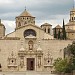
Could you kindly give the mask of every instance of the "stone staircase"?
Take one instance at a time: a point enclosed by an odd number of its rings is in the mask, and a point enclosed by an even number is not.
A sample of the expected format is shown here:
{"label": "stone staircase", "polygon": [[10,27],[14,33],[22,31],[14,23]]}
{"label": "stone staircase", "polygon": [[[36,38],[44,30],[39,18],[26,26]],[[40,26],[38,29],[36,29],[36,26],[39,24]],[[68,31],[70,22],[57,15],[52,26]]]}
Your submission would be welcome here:
{"label": "stone staircase", "polygon": [[48,72],[41,72],[31,71],[27,71],[25,72],[0,72],[0,75],[58,75],[56,74],[52,74]]}

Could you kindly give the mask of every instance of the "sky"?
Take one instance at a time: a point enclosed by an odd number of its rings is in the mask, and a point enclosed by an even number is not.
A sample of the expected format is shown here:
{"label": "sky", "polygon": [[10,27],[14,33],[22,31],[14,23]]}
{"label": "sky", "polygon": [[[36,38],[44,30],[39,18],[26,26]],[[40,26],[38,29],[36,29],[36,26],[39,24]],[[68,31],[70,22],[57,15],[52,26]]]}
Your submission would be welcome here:
{"label": "sky", "polygon": [[6,29],[6,34],[11,32],[14,31],[16,25],[15,22],[15,17],[21,14],[25,9],[26,6],[26,10],[31,14],[36,17],[36,25],[40,26],[41,25],[46,22],[51,24],[52,26],[53,27],[54,27],[59,24],[60,25],[62,26],[62,22],[63,18],[65,20],[65,24],[68,23],[70,14],[70,11],[73,7],[74,1],[72,0],[0,0],[0,19],[2,19],[2,23],[5,25]]}

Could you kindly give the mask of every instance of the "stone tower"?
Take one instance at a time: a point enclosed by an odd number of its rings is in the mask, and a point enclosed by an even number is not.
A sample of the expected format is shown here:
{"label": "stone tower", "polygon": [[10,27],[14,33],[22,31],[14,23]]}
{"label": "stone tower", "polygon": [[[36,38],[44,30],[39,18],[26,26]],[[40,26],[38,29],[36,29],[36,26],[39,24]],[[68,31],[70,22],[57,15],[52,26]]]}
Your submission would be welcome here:
{"label": "stone tower", "polygon": [[52,34],[51,30],[52,32],[52,25],[47,23],[43,23],[45,24],[41,25],[41,27],[46,33],[51,34]]}
{"label": "stone tower", "polygon": [[5,37],[5,27],[1,22],[1,18],[0,20],[0,37],[1,39],[4,35]]}
{"label": "stone tower", "polygon": [[75,21],[75,9],[73,8],[70,12],[70,21]]}
{"label": "stone tower", "polygon": [[34,17],[25,9],[20,15],[16,17],[16,29],[29,24],[35,25],[35,17]]}

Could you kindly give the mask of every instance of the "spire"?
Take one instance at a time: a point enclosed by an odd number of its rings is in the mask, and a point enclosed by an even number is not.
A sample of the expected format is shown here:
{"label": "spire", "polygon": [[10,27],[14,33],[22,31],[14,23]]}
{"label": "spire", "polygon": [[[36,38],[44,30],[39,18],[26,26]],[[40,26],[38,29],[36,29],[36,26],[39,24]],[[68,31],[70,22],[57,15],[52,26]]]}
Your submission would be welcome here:
{"label": "spire", "polygon": [[73,8],[74,10],[74,6],[75,2],[74,4],[75,0],[73,2]]}
{"label": "spire", "polygon": [[26,17],[34,17],[26,10],[26,6],[25,9],[19,16]]}
{"label": "spire", "polygon": [[26,10],[26,5],[25,7],[25,12]]}
{"label": "spire", "polygon": [[75,0],[73,2],[73,10],[75,7]]}

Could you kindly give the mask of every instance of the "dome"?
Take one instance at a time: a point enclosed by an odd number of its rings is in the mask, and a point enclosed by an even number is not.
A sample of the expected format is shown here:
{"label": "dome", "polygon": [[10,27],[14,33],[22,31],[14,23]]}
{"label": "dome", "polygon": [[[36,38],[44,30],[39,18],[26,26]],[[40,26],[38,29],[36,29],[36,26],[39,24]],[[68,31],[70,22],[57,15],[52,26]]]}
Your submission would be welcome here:
{"label": "dome", "polygon": [[48,23],[45,23],[40,26],[52,26],[52,25]]}
{"label": "dome", "polygon": [[25,10],[18,16],[23,17],[34,17],[26,10]]}

